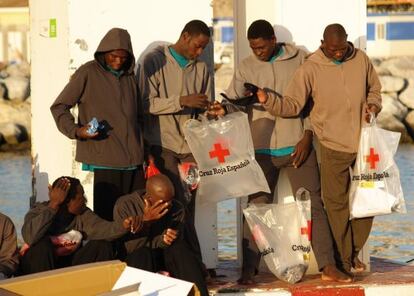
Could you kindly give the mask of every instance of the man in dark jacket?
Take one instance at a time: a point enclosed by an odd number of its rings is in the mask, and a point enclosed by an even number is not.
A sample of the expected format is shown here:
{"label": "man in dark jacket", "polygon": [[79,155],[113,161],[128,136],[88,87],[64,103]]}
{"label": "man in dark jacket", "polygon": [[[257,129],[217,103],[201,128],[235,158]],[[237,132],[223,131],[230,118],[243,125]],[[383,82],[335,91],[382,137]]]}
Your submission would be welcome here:
{"label": "man in dark jacket", "polygon": [[[134,73],[135,58],[133,52],[129,33],[125,30],[117,28],[112,28],[101,41],[94,55],[94,59],[81,66],[74,74],[71,79],[50,108],[58,128],[66,136],[77,141],[76,160],[82,163],[82,170],[94,171],[94,211],[100,216],[108,220],[112,220],[113,207],[118,197],[138,189],[142,189],[144,185],[142,166],[143,160],[143,145],[140,119],[142,119],[138,89]],[[77,105],[79,109],[78,119],[76,124],[70,109]],[[95,117],[99,124],[96,130],[92,129],[89,123]]]}
{"label": "man in dark jacket", "polygon": [[175,192],[173,184],[167,176],[159,174],[148,179],[146,185],[146,192],[136,192],[120,197],[117,201],[114,208],[114,217],[115,221],[121,221],[132,215],[138,218],[137,228],[134,233],[130,233],[124,236],[122,240],[126,254],[124,258],[128,265],[134,267],[154,272],[164,269],[170,273],[173,277],[195,283],[203,296],[208,294],[202,268],[202,263],[198,256],[191,252],[187,242],[183,238],[182,232],[184,224],[184,219],[185,211],[183,205],[178,200],[174,199]]}
{"label": "man in dark jacket", "polygon": [[13,223],[9,217],[5,215],[0,212],[0,280],[11,276],[15,273],[18,267],[19,263],[19,259],[17,245],[17,237],[15,227]]}
{"label": "man in dark jacket", "polygon": [[[114,259],[111,241],[120,237],[130,230],[134,232],[138,227],[139,219],[135,217],[128,217],[118,222],[109,222],[99,217],[87,207],[83,188],[78,179],[69,177],[60,177],[49,188],[49,201],[37,204],[26,214],[22,230],[22,235],[26,244],[23,248],[24,252],[21,262],[22,273],[27,274],[39,272],[62,267]],[[83,246],[84,239],[89,241]]]}

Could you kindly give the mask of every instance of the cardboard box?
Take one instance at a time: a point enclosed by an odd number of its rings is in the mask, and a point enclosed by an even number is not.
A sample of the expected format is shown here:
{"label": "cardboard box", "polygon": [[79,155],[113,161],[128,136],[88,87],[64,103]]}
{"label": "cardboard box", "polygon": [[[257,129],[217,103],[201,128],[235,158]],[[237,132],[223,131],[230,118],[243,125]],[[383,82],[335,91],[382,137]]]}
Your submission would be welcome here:
{"label": "cardboard box", "polygon": [[[33,274],[0,281],[0,294],[2,289],[12,293],[9,295],[40,296],[74,296],[93,295],[104,294],[112,291],[115,293],[107,295],[149,295],[155,292],[159,295],[172,295],[176,296],[183,295],[199,295],[195,286],[191,283],[129,267],[121,261],[116,260],[82,265]],[[164,288],[160,292],[160,286]],[[135,290],[139,287],[139,291]]]}

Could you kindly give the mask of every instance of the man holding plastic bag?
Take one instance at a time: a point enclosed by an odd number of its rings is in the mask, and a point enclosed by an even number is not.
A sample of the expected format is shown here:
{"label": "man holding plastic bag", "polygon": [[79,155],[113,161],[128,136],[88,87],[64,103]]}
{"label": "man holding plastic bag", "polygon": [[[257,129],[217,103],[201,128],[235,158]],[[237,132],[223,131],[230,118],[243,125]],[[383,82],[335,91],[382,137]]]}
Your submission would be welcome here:
{"label": "man holding plastic bag", "polygon": [[292,116],[298,114],[312,96],[313,106],[310,115],[312,126],[320,142],[321,158],[321,180],[323,197],[331,227],[341,259],[340,264],[344,271],[350,273],[352,267],[357,271],[362,271],[367,268],[358,258],[358,254],[368,238],[372,224],[372,218],[365,218],[349,220],[349,193],[350,177],[349,170],[355,162],[361,128],[362,116],[369,120],[369,112],[377,114],[381,108],[380,82],[373,66],[366,54],[347,41],[347,35],[344,28],[339,24],[331,24],[326,27],[323,36],[321,47],[307,58],[304,64],[298,69],[284,94],[283,99],[261,89],[257,91],[258,98],[266,110],[277,116]]}
{"label": "man holding plastic bag", "polygon": [[[307,112],[303,112],[298,116],[287,118],[275,117],[259,104],[257,98],[245,107],[248,115],[255,153],[255,158],[263,171],[272,193],[258,192],[249,196],[248,204],[269,204],[273,203],[274,192],[280,170],[285,168],[294,194],[302,187],[306,188],[310,194],[312,202],[312,244],[319,270],[322,270],[322,279],[343,282],[350,282],[351,278],[337,269],[335,265],[334,246],[327,216],[321,199],[320,180],[315,150],[312,145],[313,133]],[[253,53],[242,61],[235,72],[233,79],[226,93],[229,98],[234,98],[234,103],[240,105],[250,83],[262,88],[266,88],[269,92],[283,94],[290,80],[298,67],[304,62],[306,53],[293,45],[278,42],[271,24],[265,20],[256,20],[249,26],[247,37]],[[243,230],[243,258],[242,273],[239,283],[248,284],[252,282],[261,257],[246,221],[244,221]],[[276,248],[289,248],[284,245],[280,245]],[[243,183],[248,181],[241,178]]]}

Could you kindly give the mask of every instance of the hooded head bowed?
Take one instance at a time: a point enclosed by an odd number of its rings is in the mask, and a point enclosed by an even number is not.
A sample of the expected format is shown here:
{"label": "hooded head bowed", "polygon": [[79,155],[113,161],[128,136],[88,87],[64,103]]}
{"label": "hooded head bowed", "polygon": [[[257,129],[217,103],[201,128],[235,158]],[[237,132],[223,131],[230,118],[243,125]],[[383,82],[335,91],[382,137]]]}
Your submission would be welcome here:
{"label": "hooded head bowed", "polygon": [[105,65],[104,53],[109,52],[115,50],[125,50],[129,55],[127,60],[123,66],[124,70],[129,73],[133,72],[135,64],[135,58],[133,52],[130,35],[127,30],[119,28],[113,28],[108,31],[101,41],[94,55],[95,59],[102,65]]}

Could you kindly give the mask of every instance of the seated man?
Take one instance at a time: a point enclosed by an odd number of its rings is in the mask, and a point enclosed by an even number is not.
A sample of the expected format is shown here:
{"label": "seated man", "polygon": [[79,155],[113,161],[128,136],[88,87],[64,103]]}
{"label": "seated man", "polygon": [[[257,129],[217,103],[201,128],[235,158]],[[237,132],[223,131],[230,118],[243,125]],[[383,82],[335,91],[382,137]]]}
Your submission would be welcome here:
{"label": "seated man", "polygon": [[[120,222],[109,222],[96,215],[93,211],[86,207],[86,201],[83,188],[78,179],[69,177],[59,177],[49,188],[49,201],[37,204],[26,214],[22,231],[23,238],[26,243],[26,250],[22,258],[21,266],[23,274],[27,274],[50,270],[57,268],[114,259],[113,249],[110,241],[119,238],[131,229],[137,228],[138,219],[134,217],[127,217]],[[82,244],[84,240],[89,240],[86,244]]]}
{"label": "seated man", "polygon": [[17,239],[15,227],[13,223],[10,218],[0,212],[0,280],[11,276],[15,273],[18,267],[19,261],[18,253],[17,248]]}
{"label": "seated man", "polygon": [[[174,186],[168,177],[162,174],[158,174],[149,178],[146,184],[146,192],[141,193],[137,191],[119,198],[115,205],[113,217],[115,221],[120,221],[129,216],[138,216],[139,220],[138,227],[134,233],[130,233],[123,237],[125,255],[124,258],[128,265],[134,267],[153,272],[159,271],[161,268],[165,268],[173,277],[195,283],[200,291],[202,295],[208,295],[208,291],[204,278],[202,270],[202,264],[198,257],[191,252],[187,242],[183,238],[182,231],[184,224],[184,215],[185,211],[183,205],[177,200],[173,198],[175,193]],[[159,253],[161,253],[161,260],[157,260]]]}

